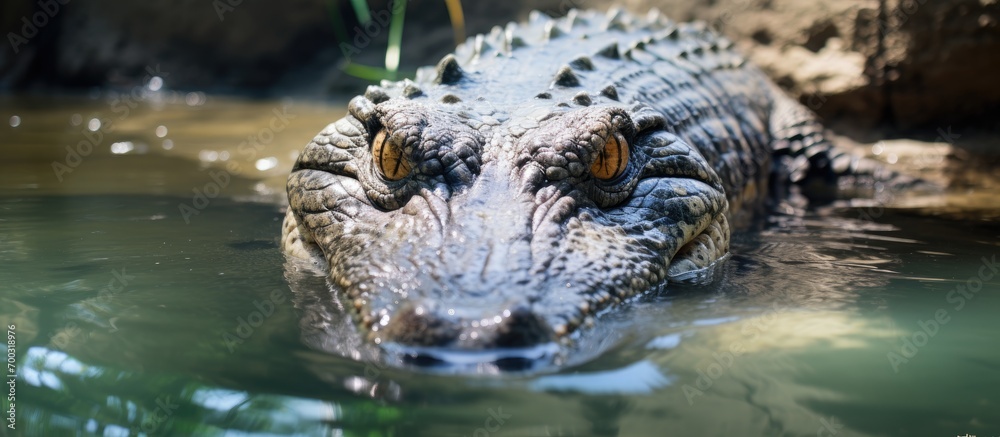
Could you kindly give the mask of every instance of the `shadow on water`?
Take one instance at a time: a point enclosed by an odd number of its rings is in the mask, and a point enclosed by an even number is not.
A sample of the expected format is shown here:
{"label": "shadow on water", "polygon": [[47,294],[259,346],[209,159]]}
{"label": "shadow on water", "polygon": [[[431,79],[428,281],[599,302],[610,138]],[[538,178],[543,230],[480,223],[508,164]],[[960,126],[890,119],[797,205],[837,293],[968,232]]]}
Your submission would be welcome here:
{"label": "shadow on water", "polygon": [[[731,257],[709,282],[676,284],[632,300],[605,314],[561,352],[563,361],[528,372],[502,372],[487,365],[459,375],[416,369],[362,339],[335,291],[321,276],[287,273],[305,267],[287,263],[277,249],[282,213],[282,181],[297,150],[337,112],[337,108],[293,104],[298,118],[250,159],[238,150],[247,135],[256,135],[285,101],[172,106],[168,98],[162,109],[139,109],[104,137],[97,149],[60,181],[50,164],[65,161],[66,147],[80,140],[86,120],[109,115],[101,102],[22,111],[20,131],[4,140],[5,161],[0,163],[0,319],[16,326],[18,432],[27,435],[221,435],[225,434],[378,435],[659,435],[669,431],[699,435],[816,435],[823,429],[842,435],[988,434],[999,429],[1000,352],[995,348],[1000,291],[996,260],[1000,238],[995,201],[962,216],[919,207],[897,209],[859,205],[773,215],[761,229],[736,234]],[[228,185],[194,214],[183,209],[230,159],[238,163]]]}

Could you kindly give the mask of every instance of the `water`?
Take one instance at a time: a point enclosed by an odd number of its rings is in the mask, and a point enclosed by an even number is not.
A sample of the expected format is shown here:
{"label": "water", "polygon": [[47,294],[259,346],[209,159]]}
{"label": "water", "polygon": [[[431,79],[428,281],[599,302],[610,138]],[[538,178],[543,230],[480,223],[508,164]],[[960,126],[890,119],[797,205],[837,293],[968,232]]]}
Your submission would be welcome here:
{"label": "water", "polygon": [[[340,116],[342,106],[293,102],[253,102],[157,93],[122,117],[105,98],[7,99],[0,101],[0,323],[14,326],[16,430],[4,429],[8,435],[178,435],[510,436],[783,435],[1000,435],[1000,350],[996,337],[1000,307],[1000,224],[996,194],[975,191],[976,205],[893,208],[880,204],[777,213],[759,228],[735,236],[732,257],[709,283],[680,284],[633,301],[602,318],[582,339],[569,365],[527,374],[503,374],[486,365],[476,374],[453,375],[396,366],[344,335],[342,314],[318,277],[289,285],[284,258],[278,250],[283,182],[297,151],[328,122]],[[66,148],[85,140],[94,117],[114,124],[79,162],[68,160]],[[280,129],[270,127],[277,111],[295,115]],[[60,174],[56,162],[72,169]]]}

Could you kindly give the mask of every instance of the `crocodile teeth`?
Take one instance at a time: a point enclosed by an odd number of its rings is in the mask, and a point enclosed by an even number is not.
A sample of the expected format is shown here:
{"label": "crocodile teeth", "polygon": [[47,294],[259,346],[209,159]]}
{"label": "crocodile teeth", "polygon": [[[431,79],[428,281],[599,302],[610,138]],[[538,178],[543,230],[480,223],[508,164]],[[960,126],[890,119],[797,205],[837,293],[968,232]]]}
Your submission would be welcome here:
{"label": "crocodile teeth", "polygon": [[435,83],[440,84],[454,84],[460,81],[463,77],[464,73],[454,55],[448,54],[438,63],[436,68],[437,74],[435,79]]}
{"label": "crocodile teeth", "polygon": [[569,65],[564,66],[558,71],[553,80],[553,86],[572,87],[579,86],[580,84],[579,79],[570,67]]}

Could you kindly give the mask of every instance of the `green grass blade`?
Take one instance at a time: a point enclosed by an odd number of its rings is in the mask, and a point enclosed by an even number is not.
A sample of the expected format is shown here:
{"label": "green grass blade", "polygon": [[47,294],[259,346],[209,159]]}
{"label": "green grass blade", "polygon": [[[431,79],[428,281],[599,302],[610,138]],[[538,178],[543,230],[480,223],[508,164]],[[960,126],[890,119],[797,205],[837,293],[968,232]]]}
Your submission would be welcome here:
{"label": "green grass blade", "polygon": [[371,19],[369,12],[367,3],[363,0],[351,0],[351,4],[356,14],[359,23],[363,24],[368,23]]}
{"label": "green grass blade", "polygon": [[[384,79],[392,79],[397,76],[400,72],[391,72],[381,67],[374,67],[356,63],[348,63],[340,68],[349,75],[370,81],[378,81]],[[407,71],[406,73],[411,75],[415,72]]]}
{"label": "green grass blade", "polygon": [[399,65],[403,26],[406,4],[406,0],[397,0],[399,6],[394,6],[394,9],[399,12],[394,13],[390,24],[389,35],[389,40],[385,60],[386,70],[390,72],[391,78],[395,79]]}

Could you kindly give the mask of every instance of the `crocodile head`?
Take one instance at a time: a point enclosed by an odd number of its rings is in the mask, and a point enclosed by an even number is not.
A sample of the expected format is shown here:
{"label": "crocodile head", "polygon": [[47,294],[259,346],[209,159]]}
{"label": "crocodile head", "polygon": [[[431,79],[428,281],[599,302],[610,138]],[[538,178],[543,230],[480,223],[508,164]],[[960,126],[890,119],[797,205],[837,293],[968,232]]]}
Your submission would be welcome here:
{"label": "crocodile head", "polygon": [[384,82],[350,101],[348,115],[324,128],[304,149],[288,181],[289,210],[282,244],[288,254],[315,257],[326,269],[370,341],[419,349],[427,347],[457,349],[532,348],[565,338],[607,306],[663,285],[669,278],[706,267],[728,252],[727,201],[721,180],[698,150],[670,131],[662,114],[619,94],[613,86],[591,88],[567,67],[548,73],[539,88],[538,80],[500,85],[472,71],[464,72],[449,54],[433,71],[419,73],[417,81]]}

